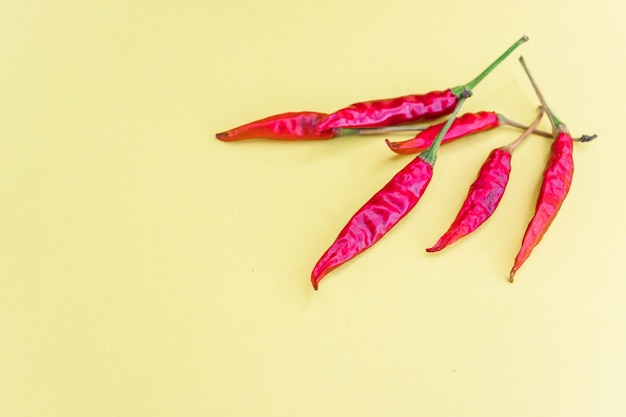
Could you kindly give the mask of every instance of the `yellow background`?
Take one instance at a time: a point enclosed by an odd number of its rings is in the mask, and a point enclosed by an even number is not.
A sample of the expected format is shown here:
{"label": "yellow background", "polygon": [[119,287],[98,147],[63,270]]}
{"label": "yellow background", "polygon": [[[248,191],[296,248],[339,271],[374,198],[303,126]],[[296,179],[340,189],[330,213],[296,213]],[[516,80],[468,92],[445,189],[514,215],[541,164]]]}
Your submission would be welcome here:
{"label": "yellow background", "polygon": [[[583,6],[567,1],[287,1],[3,1],[0,7],[0,415],[8,417],[53,416],[613,416],[626,414],[626,293],[624,191],[626,138],[624,132],[626,8],[621,0],[599,0]],[[463,111],[495,110],[527,124],[534,118],[537,100],[516,58],[523,54],[553,109],[575,134],[598,133],[596,142],[575,145],[576,172],[571,192],[553,225],[511,285],[506,279],[533,208],[550,142],[534,135],[514,155],[511,182],[498,211],[480,230],[437,255],[424,252],[449,225],[487,152],[516,138],[517,130],[504,128],[441,148],[433,180],[420,204],[375,247],[327,276],[316,293],[309,283],[310,270],[354,211],[410,159],[389,153],[381,136],[302,143],[260,141],[222,143],[213,134],[266,115],[295,110],[333,111],[352,102],[448,88],[468,81],[523,33],[531,39],[477,88]]]}

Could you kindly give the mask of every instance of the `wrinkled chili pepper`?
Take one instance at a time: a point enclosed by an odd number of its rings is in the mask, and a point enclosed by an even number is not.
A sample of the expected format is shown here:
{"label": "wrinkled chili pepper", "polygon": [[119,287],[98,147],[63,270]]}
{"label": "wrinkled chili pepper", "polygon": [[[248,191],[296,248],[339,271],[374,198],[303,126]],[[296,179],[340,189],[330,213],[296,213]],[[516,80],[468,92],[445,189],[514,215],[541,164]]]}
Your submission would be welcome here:
{"label": "wrinkled chili pepper", "polygon": [[524,35],[475,78],[467,84],[442,91],[435,91],[420,95],[408,95],[395,98],[369,101],[356,103],[328,115],[318,124],[318,129],[322,131],[333,128],[379,127],[403,123],[434,119],[451,113],[457,104],[464,91],[471,90],[520,45],[529,39]]}
{"label": "wrinkled chili pepper", "polygon": [[543,109],[532,124],[522,135],[509,145],[492,150],[481,167],[477,177],[470,187],[466,198],[454,221],[449,228],[433,247],[426,249],[427,252],[436,252],[441,250],[477,229],[481,225],[492,215],[499,204],[506,188],[511,170],[511,157],[514,150],[525,138],[531,134],[540,121],[543,114]]}
{"label": "wrinkled chili pepper", "polygon": [[257,138],[272,139],[288,141],[311,140],[324,140],[349,135],[370,135],[393,132],[412,131],[421,131],[425,127],[412,125],[392,126],[381,128],[368,128],[354,129],[334,128],[322,131],[316,130],[317,124],[327,113],[304,111],[302,112],[291,112],[274,115],[242,125],[238,127],[216,134],[216,138],[226,142]]}
{"label": "wrinkled chili pepper", "polygon": [[448,120],[431,146],[415,158],[399,172],[355,213],[341,231],[333,243],[316,264],[311,275],[312,286],[317,290],[320,281],[327,273],[361,253],[376,243],[390,230],[417,204],[431,180],[438,150],[441,140],[451,125],[463,102],[470,96],[471,92],[467,90],[461,97],[451,116]]}
{"label": "wrinkled chili pepper", "polygon": [[[498,127],[500,124],[498,114],[493,112],[482,111],[477,113],[467,113],[457,117],[442,140],[442,144],[451,142],[464,136]],[[441,129],[444,123],[439,123],[431,126],[420,132],[412,139],[401,141],[392,142],[386,139],[387,146],[394,152],[400,154],[408,154],[417,153],[425,149],[430,145]]]}
{"label": "wrinkled chili pepper", "polygon": [[[509,125],[525,129],[528,127],[511,120],[498,113],[485,111],[474,113],[467,113],[457,117],[442,141],[442,145],[466,136],[505,125]],[[442,127],[443,123],[432,125],[418,133],[414,138],[408,140],[392,142],[386,138],[386,142],[389,148],[394,152],[400,154],[411,154],[420,152],[430,146]],[[533,133],[543,136],[552,137],[550,133],[535,130]]]}
{"label": "wrinkled chili pepper", "polygon": [[536,93],[552,124],[554,141],[551,147],[550,157],[545,168],[543,180],[537,200],[534,214],[525,232],[520,249],[517,255],[509,276],[510,283],[514,281],[514,276],[517,271],[528,258],[534,248],[540,241],[554,219],[567,195],[571,185],[574,170],[573,155],[573,141],[565,124],[557,118],[547,105],[536,83],[521,56],[520,61]]}
{"label": "wrinkled chili pepper", "polygon": [[323,130],[318,130],[317,125],[326,115],[325,113],[313,112],[304,111],[306,112],[293,112],[278,114],[245,124],[227,131],[216,134],[216,138],[225,141],[235,141],[254,138],[262,138],[284,140],[305,140],[330,139],[339,136],[341,130],[332,128]]}

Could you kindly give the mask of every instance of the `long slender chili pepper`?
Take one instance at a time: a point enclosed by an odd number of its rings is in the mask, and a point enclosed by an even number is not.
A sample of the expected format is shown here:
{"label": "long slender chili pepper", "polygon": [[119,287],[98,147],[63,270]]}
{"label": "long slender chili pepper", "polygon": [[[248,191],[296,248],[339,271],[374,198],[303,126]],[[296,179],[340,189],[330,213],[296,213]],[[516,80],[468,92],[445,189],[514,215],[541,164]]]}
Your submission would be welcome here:
{"label": "long slender chili pepper", "polygon": [[533,249],[540,241],[554,219],[567,195],[571,185],[574,170],[573,155],[573,141],[565,124],[557,118],[547,105],[536,83],[521,56],[520,61],[536,93],[552,124],[554,141],[551,147],[551,154],[545,169],[543,180],[537,200],[535,212],[525,232],[520,249],[517,255],[509,276],[510,283],[514,281],[514,275],[530,255]]}
{"label": "long slender chili pepper", "polygon": [[[446,144],[466,136],[505,125],[509,125],[525,129],[528,128],[495,112],[482,111],[475,113],[467,113],[456,118],[451,127],[442,140],[442,144]],[[414,138],[408,140],[392,142],[386,138],[386,142],[389,148],[394,152],[400,154],[411,154],[420,152],[430,146],[436,136],[442,128],[444,123],[440,123],[431,126],[418,133]],[[552,138],[550,133],[536,130],[532,133]]]}
{"label": "long slender chili pepper", "polygon": [[317,290],[320,281],[327,273],[366,250],[377,242],[403,218],[419,201],[431,179],[438,149],[442,138],[450,127],[463,102],[472,94],[467,89],[459,100],[457,105],[450,117],[431,146],[415,158],[401,170],[380,190],[357,211],[343,228],[333,243],[316,264],[311,275],[312,286]]}
{"label": "long slender chili pepper", "polygon": [[440,91],[434,91],[420,95],[408,95],[395,98],[355,103],[328,115],[318,125],[319,130],[325,130],[340,127],[348,128],[363,127],[379,127],[409,122],[434,119],[451,113],[457,104],[464,91],[471,90],[520,45],[528,40],[528,36],[523,36],[511,46],[481,73],[467,84]]}
{"label": "long slender chili pepper", "polygon": [[439,251],[475,230],[491,216],[499,204],[506,188],[511,170],[511,156],[516,147],[528,136],[533,132],[544,114],[542,109],[534,122],[522,135],[509,145],[492,150],[481,167],[477,177],[470,187],[466,198],[455,219],[447,231],[437,242],[433,247],[426,249],[427,253]]}
{"label": "long slender chili pepper", "polygon": [[339,128],[333,128],[321,131],[316,129],[319,122],[325,117],[326,113],[305,111],[278,114],[248,123],[232,129],[216,134],[216,138],[226,142],[257,138],[273,139],[289,141],[310,140],[323,140],[352,134],[357,135],[370,135],[393,132],[408,131],[420,131],[425,127],[412,125],[390,126],[382,128],[349,129]]}

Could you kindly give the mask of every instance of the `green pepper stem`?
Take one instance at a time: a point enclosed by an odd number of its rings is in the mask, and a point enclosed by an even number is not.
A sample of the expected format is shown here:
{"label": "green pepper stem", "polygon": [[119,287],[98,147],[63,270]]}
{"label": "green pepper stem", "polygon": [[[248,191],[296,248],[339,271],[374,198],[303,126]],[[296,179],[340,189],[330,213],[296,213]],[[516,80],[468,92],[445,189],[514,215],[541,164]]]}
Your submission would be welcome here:
{"label": "green pepper stem", "polygon": [[519,60],[530,81],[533,88],[542,106],[545,110],[552,125],[553,129],[553,135],[556,136],[556,132],[563,131],[568,131],[565,125],[560,119],[556,117],[547,104],[535,80],[527,66],[525,61],[521,55]]}
{"label": "green pepper stem", "polygon": [[476,86],[478,84],[503,61],[518,47],[529,39],[525,34],[512,45],[493,62],[486,68],[476,77],[465,85],[452,88],[451,90],[458,98],[462,94],[463,90],[473,90]]}
{"label": "green pepper stem", "polygon": [[461,94],[454,110],[434,140],[431,146],[417,156],[425,161],[432,167],[435,165],[438,150],[440,146],[442,140],[445,135],[448,131],[458,114],[460,109],[467,98],[471,97],[472,93],[470,90],[464,90],[462,94]]}

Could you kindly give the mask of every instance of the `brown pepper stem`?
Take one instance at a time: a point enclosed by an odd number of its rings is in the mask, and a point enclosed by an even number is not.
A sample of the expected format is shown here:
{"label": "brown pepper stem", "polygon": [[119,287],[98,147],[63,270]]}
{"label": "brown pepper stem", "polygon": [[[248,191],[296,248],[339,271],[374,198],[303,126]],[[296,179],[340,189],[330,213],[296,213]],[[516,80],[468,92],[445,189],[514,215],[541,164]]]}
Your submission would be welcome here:
{"label": "brown pepper stem", "polygon": [[[524,130],[528,129],[528,126],[508,118],[502,114],[498,113],[498,117],[500,125],[507,125]],[[572,140],[576,142],[585,143],[593,140],[597,138],[597,134],[589,135],[585,134],[579,137],[573,137]],[[552,139],[555,137],[550,133],[542,130],[536,129],[532,133],[536,135]]]}
{"label": "brown pepper stem", "polygon": [[545,110],[549,118],[553,128],[553,134],[555,138],[559,132],[568,132],[566,125],[553,113],[547,104],[535,80],[526,64],[524,57],[520,56],[519,60],[526,74],[529,79],[534,90],[542,106]]}
{"label": "brown pepper stem", "polygon": [[583,135],[579,138],[572,139],[575,141],[578,141],[583,143],[591,141],[597,138],[597,134],[589,135],[585,135],[587,134]]}
{"label": "brown pepper stem", "polygon": [[[528,129],[529,126],[510,119],[498,113],[498,118],[501,125],[507,125],[524,130]],[[541,136],[549,138],[553,138],[552,134],[548,132],[541,130],[536,129],[531,133]]]}
{"label": "brown pepper stem", "polygon": [[428,128],[422,125],[400,125],[398,126],[391,126],[376,128],[365,128],[345,129],[341,129],[341,136],[346,135],[342,132],[346,131],[346,134],[367,135],[371,135],[384,134],[392,132],[409,132],[422,131]]}
{"label": "brown pepper stem", "polygon": [[507,153],[511,153],[531,134],[532,134],[544,115],[544,110],[541,106],[539,109],[539,113],[536,118],[530,126],[514,141],[508,145],[501,148],[503,150],[509,152]]}

